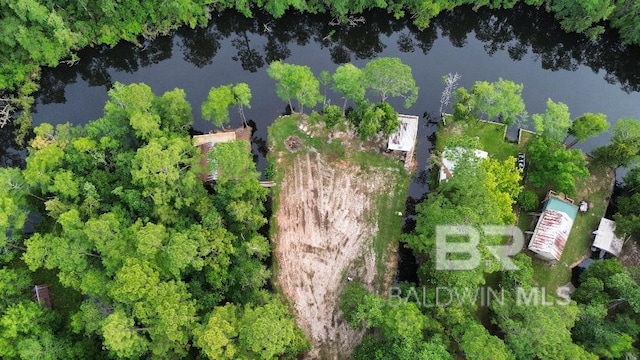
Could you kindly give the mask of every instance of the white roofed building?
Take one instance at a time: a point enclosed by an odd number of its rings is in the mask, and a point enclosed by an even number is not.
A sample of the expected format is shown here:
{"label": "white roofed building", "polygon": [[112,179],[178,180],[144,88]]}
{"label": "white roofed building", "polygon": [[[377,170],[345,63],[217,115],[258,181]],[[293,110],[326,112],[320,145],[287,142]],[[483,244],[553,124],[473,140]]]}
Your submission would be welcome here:
{"label": "white roofed building", "polygon": [[449,179],[452,175],[457,163],[461,157],[468,153],[472,152],[476,159],[485,159],[488,157],[488,153],[486,151],[475,149],[469,149],[461,147],[456,147],[454,148],[447,148],[443,150],[442,157],[442,166],[440,167],[440,171],[439,182],[445,181]]}
{"label": "white roofed building", "polygon": [[615,235],[615,221],[606,218],[602,218],[600,222],[599,226],[597,230],[592,233],[595,235],[594,241],[592,247],[598,249],[602,250],[613,255],[617,257],[620,253],[622,249],[623,244],[623,240]]}
{"label": "white roofed building", "polygon": [[388,143],[388,150],[409,152],[415,149],[418,127],[418,116],[398,114],[398,118],[400,122],[400,125],[397,131],[389,136]]}

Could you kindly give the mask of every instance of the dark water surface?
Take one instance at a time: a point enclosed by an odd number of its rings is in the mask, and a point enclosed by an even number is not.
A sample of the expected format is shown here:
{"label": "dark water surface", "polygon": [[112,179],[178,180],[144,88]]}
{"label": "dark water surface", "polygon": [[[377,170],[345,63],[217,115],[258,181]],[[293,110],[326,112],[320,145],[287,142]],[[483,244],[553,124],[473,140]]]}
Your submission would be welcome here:
{"label": "dark water surface", "polygon": [[[284,109],[285,103],[275,95],[275,82],[267,76],[266,69],[270,61],[281,59],[287,62],[308,65],[317,74],[322,70],[333,71],[341,63],[350,62],[362,67],[368,60],[382,56],[396,56],[411,66],[420,90],[418,101],[409,109],[402,108],[400,100],[391,102],[401,112],[422,116],[437,113],[442,89],[441,76],[455,71],[462,75],[460,85],[469,87],[477,80],[494,81],[501,77],[525,84],[523,94],[529,114],[544,112],[546,98],[567,103],[573,118],[585,112],[604,112],[612,123],[622,116],[640,117],[640,48],[622,46],[614,34],[604,36],[594,43],[579,35],[564,33],[553,18],[535,8],[519,7],[511,11],[474,11],[464,8],[439,16],[426,31],[419,31],[407,20],[395,20],[383,13],[366,14],[366,23],[356,26],[330,26],[330,17],[290,15],[277,21],[261,15],[249,20],[231,12],[215,17],[208,28],[182,29],[138,46],[124,43],[112,49],[106,48],[88,49],[80,53],[81,62],[71,67],[62,65],[57,68],[44,70],[34,116],[35,125],[44,122],[81,124],[101,116],[109,87],[116,81],[125,83],[145,82],[157,95],[177,87],[185,89],[188,99],[192,103],[196,130],[207,131],[214,127],[201,119],[200,106],[212,86],[240,82],[249,83],[253,93],[252,106],[245,113],[258,124],[253,145],[260,169],[264,166],[266,128]],[[424,117],[419,132],[419,171],[409,192],[413,199],[421,198],[428,189],[424,181],[431,143],[428,138],[435,129],[434,123]],[[606,134],[578,146],[588,150],[607,142],[610,135]],[[338,95],[329,94],[333,103],[342,103]],[[240,123],[232,111],[232,126]]]}

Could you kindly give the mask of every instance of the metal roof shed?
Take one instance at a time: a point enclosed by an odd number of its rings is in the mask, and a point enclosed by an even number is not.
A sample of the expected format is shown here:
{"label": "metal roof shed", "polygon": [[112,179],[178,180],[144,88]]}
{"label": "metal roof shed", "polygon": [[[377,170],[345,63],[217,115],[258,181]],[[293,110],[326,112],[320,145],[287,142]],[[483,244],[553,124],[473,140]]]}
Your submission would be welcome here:
{"label": "metal roof shed", "polygon": [[544,210],[539,219],[528,247],[528,249],[536,253],[540,257],[547,261],[559,260],[567,241],[572,228],[573,223],[578,213],[578,207],[573,204],[553,196],[548,199]]}
{"label": "metal roof shed", "polygon": [[32,294],[33,298],[37,303],[46,307],[49,309],[52,309],[52,304],[50,292],[47,284],[41,284],[35,285],[32,289]]}

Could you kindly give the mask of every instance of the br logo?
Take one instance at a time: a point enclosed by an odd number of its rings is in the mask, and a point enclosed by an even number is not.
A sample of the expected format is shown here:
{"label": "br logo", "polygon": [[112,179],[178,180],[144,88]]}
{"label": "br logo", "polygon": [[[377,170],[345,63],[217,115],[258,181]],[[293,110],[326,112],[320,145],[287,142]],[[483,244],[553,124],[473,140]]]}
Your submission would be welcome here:
{"label": "br logo", "polygon": [[[480,240],[480,231],[476,227],[461,225],[440,225],[436,227],[436,260],[435,264],[437,270],[472,270],[478,267],[482,258],[481,254],[478,248]],[[524,236],[521,230],[515,226],[511,225],[504,226],[498,225],[486,225],[479,228],[485,236],[508,237],[511,239],[508,245],[486,245],[485,247],[496,259],[501,264],[505,270],[511,271],[519,269],[510,258],[520,252],[524,245]],[[446,241],[450,237],[465,238],[469,241],[462,242],[458,241]],[[451,254],[460,254],[452,258]]]}

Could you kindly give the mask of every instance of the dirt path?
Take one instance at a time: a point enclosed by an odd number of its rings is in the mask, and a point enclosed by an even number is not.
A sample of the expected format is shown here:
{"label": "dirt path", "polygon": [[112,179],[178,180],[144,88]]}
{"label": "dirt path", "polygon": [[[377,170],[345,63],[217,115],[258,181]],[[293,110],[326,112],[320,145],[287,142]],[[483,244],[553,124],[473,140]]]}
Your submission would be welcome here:
{"label": "dirt path", "polygon": [[291,168],[287,166],[283,181],[280,185],[279,206],[276,214],[277,232],[275,239],[275,253],[277,261],[277,280],[282,290],[290,299],[294,307],[298,324],[306,334],[314,347],[307,357],[313,359],[328,359],[347,358],[353,348],[360,340],[362,335],[351,329],[342,319],[338,309],[338,297],[348,275],[371,286],[376,274],[375,254],[371,244],[377,231],[374,194],[384,191],[392,191],[384,181],[385,177],[370,170],[366,175],[357,166],[346,163],[330,164],[316,151],[296,156]]}

